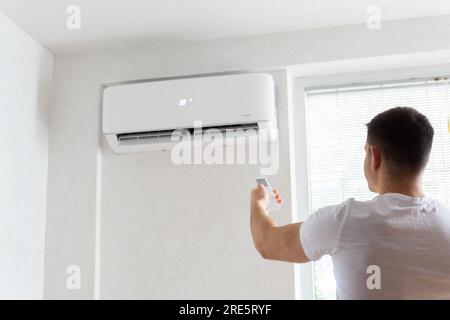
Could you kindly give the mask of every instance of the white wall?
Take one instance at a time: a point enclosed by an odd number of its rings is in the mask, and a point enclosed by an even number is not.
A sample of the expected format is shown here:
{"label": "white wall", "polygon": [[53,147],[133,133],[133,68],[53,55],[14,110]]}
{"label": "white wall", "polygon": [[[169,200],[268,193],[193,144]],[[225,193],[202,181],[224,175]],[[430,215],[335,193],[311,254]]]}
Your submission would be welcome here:
{"label": "white wall", "polygon": [[[248,190],[257,168],[193,167],[173,167],[165,153],[118,156],[110,153],[107,146],[99,153],[101,84],[110,82],[225,71],[278,69],[282,66],[328,61],[449,49],[450,20],[445,17],[384,23],[380,31],[371,31],[362,26],[351,26],[284,34],[209,41],[197,43],[157,44],[111,51],[74,54],[56,57],[55,66],[51,126],[45,291],[46,298],[90,298],[94,297],[96,218],[101,217],[101,249],[97,253],[100,258],[100,297],[151,298],[162,297],[185,298],[221,298],[228,297],[251,298],[294,298],[294,271],[291,265],[262,261],[253,250],[248,227]],[[279,86],[281,106],[281,147],[282,168],[273,181],[285,195],[287,207],[291,207],[291,192],[294,188],[291,178],[291,153],[289,149],[289,78],[284,70],[274,71]],[[67,265],[78,264],[82,272],[82,288],[77,291],[68,291],[65,285]],[[292,216],[286,210],[280,218],[281,223],[289,222]],[[178,186],[170,185],[173,180],[180,181]],[[208,254],[203,257],[200,250]]]}
{"label": "white wall", "polygon": [[[50,188],[46,259],[46,298],[92,298],[94,290],[95,220],[101,209],[101,241],[100,298],[106,298],[252,298],[294,298],[293,266],[286,264],[273,264],[262,260],[254,249],[249,231],[248,197],[250,188],[259,172],[257,166],[173,166],[168,152],[145,153],[119,156],[111,153],[106,143],[102,155],[98,153],[99,107],[102,83],[135,78],[129,70],[146,61],[127,60],[121,67],[119,60],[103,61],[98,67],[103,68],[103,63],[114,65],[119,74],[114,77],[97,77],[92,74],[82,78],[69,76],[56,67],[54,84],[55,94],[52,109],[52,129],[49,178]],[[289,150],[284,142],[280,146],[282,170],[272,181],[283,192],[286,208],[290,206]],[[288,141],[287,120],[286,71],[272,72],[280,88],[278,95],[282,141]],[[66,267],[73,264],[81,266],[82,285],[80,290],[68,290],[66,286]],[[290,209],[278,219],[281,224],[290,222]],[[101,207],[99,209],[96,194],[101,190]],[[97,173],[101,173],[100,179],[96,180]]]}
{"label": "white wall", "polygon": [[[285,299],[292,298],[294,293],[294,282],[290,275],[293,271],[293,265],[264,262],[254,248],[249,229],[249,191],[255,183],[253,179],[261,175],[258,165],[173,165],[169,152],[160,152],[120,156],[113,154],[105,144],[103,156],[102,195],[100,298],[193,299]],[[272,72],[278,87],[278,104],[281,140],[280,147],[280,171],[270,180],[284,195],[285,212],[273,214],[280,223],[289,223],[291,208],[287,116],[288,111],[286,91],[287,72]]]}
{"label": "white wall", "polygon": [[53,59],[52,55],[21,30],[8,18],[0,12],[0,135],[2,139],[0,164],[0,299],[39,299],[43,297],[45,227],[47,189],[48,144],[49,128],[49,98]]}

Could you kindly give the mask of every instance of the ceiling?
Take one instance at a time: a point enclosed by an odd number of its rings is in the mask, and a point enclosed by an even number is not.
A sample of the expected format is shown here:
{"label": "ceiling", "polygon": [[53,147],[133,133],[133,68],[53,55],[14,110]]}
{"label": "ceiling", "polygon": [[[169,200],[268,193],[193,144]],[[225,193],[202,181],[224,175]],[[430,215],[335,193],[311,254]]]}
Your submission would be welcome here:
{"label": "ceiling", "polygon": [[[0,10],[8,16],[18,25],[44,46],[56,53],[81,50],[94,47],[100,43],[131,43],[141,41],[191,41],[293,31],[307,29],[365,23],[367,6],[377,4],[381,10],[382,21],[394,20],[450,14],[450,0],[444,0],[32,0],[0,0]],[[67,9],[70,4],[77,4],[81,9],[81,30],[71,31],[66,28]]]}

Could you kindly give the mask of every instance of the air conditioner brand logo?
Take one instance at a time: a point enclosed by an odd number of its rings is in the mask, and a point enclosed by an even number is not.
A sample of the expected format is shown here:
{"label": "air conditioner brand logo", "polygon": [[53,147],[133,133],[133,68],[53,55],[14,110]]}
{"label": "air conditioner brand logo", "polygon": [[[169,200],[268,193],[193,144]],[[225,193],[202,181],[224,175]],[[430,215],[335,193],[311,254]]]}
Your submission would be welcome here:
{"label": "air conditioner brand logo", "polygon": [[187,107],[189,103],[190,103],[194,100],[191,98],[181,98],[180,100],[179,98],[178,106],[181,107]]}

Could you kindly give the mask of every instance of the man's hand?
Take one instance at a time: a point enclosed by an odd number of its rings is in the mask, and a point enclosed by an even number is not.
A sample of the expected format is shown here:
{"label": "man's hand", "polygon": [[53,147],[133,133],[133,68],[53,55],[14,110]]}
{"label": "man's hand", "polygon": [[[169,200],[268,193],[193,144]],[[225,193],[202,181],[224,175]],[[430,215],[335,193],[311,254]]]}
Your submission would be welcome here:
{"label": "man's hand", "polygon": [[[251,208],[260,209],[264,210],[267,213],[266,209],[269,201],[269,196],[265,188],[260,184],[258,186],[251,191]],[[275,198],[280,205],[282,203],[282,199],[277,190],[273,190]]]}
{"label": "man's hand", "polygon": [[[301,263],[309,261],[304,252],[300,242],[300,223],[289,224],[284,226],[278,227],[268,214],[267,207],[269,200],[269,196],[263,185],[259,185],[251,191],[250,200],[251,218],[250,216],[251,231],[255,247],[263,258],[284,261]],[[277,191],[273,190],[277,202],[281,204],[282,200]]]}

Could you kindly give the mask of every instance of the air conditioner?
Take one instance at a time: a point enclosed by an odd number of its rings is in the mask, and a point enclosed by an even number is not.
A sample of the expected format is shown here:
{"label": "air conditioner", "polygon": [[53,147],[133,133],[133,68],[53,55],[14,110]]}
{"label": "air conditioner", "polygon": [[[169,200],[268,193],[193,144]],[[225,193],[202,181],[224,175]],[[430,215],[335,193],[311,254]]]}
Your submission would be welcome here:
{"label": "air conditioner", "polygon": [[[183,134],[192,138],[204,137],[209,132],[220,132],[229,137],[237,137],[241,135],[261,136],[263,131],[267,141],[273,141],[277,136],[277,117],[275,103],[275,92],[274,81],[271,75],[266,73],[252,73],[248,74],[240,74],[171,79],[112,86],[105,88],[103,95],[103,132],[113,151],[117,153],[127,153],[171,149],[178,141],[173,133]],[[225,142],[230,144],[230,139],[226,138]]]}

